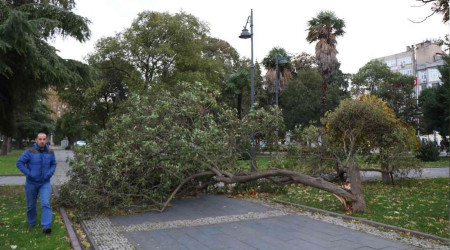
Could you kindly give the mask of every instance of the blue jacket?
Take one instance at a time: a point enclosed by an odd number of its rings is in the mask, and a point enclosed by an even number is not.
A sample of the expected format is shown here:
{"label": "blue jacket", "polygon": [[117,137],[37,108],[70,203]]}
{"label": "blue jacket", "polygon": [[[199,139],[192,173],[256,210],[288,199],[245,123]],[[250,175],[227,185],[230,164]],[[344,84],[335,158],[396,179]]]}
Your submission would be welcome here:
{"label": "blue jacket", "polygon": [[43,151],[39,147],[35,142],[32,147],[26,150],[21,156],[17,162],[16,165],[21,172],[26,176],[27,181],[34,183],[44,183],[50,180],[56,168],[56,163],[55,156],[53,150],[51,150],[47,144]]}

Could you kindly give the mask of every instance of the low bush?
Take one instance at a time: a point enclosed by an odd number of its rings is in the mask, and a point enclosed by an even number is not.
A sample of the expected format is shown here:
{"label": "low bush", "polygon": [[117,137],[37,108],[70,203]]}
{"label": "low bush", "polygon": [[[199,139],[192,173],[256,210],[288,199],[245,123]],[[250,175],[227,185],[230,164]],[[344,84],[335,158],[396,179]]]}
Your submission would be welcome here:
{"label": "low bush", "polygon": [[439,151],[436,145],[433,141],[427,140],[422,140],[421,145],[418,151],[417,157],[423,161],[437,161],[439,157]]}

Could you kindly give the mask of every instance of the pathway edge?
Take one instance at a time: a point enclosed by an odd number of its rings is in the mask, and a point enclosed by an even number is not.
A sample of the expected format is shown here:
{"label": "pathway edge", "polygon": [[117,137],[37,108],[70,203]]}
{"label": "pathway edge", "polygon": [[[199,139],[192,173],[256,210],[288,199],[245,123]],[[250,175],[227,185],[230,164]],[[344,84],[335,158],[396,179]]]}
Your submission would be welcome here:
{"label": "pathway edge", "polygon": [[445,238],[425,233],[417,231],[390,225],[369,220],[351,216],[341,214],[325,210],[307,206],[293,203],[272,198],[264,196],[260,197],[264,199],[273,201],[278,203],[302,208],[310,211],[323,213],[335,217],[339,217],[345,220],[354,220],[377,227],[381,227],[397,231],[406,232],[410,233],[411,235],[420,236],[426,238],[435,240],[449,244],[450,240]]}

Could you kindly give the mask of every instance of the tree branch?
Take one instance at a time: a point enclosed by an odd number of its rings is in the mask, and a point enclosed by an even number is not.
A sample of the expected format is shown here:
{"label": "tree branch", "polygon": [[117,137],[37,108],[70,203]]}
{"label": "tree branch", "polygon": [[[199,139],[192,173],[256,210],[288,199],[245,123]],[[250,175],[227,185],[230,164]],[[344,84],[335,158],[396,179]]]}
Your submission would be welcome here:
{"label": "tree branch", "polygon": [[160,212],[162,212],[165,210],[169,203],[174,197],[181,187],[189,181],[196,178],[204,176],[213,176],[215,175],[213,172],[209,171],[205,172],[204,172],[192,175],[183,180],[172,193],[164,204],[162,208],[161,207]]}

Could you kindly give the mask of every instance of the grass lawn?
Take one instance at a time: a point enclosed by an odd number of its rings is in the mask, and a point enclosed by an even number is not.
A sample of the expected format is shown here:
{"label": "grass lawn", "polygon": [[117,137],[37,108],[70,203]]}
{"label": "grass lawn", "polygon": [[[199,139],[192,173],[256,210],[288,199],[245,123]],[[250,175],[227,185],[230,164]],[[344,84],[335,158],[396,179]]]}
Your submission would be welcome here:
{"label": "grass lawn", "polygon": [[[422,162],[422,167],[449,167],[450,165],[450,157],[440,157],[438,161],[434,162]],[[256,157],[256,159],[257,165],[260,170],[264,170],[268,168],[270,165],[270,157]],[[379,169],[380,168],[379,164],[372,163],[368,164],[364,162],[365,161],[361,158],[357,158],[356,160],[360,165],[361,168],[375,168]],[[246,166],[249,170],[250,168],[250,160],[239,160],[238,162],[237,160],[237,165],[242,167]],[[275,153],[274,152],[273,157],[275,157]],[[0,175],[1,173],[1,168],[0,170]],[[1,156],[0,159],[1,161]]]}
{"label": "grass lawn", "polygon": [[422,162],[424,167],[449,167],[450,163],[450,157],[440,157],[438,161],[432,162]]}
{"label": "grass lawn", "polygon": [[[270,163],[270,157],[256,157],[256,163],[259,170],[264,170],[268,168]],[[250,171],[250,160],[238,160],[236,164],[238,166],[243,167],[247,167]],[[273,156],[274,158],[275,156],[275,152]]]}
{"label": "grass lawn", "polygon": [[40,225],[40,203],[37,204],[38,218],[36,227],[28,231],[28,224],[26,218],[26,205],[24,187],[22,186],[0,186],[0,249],[16,249],[27,249],[70,249],[70,245],[62,219],[60,214],[55,211],[57,207],[53,207],[53,215],[52,232],[49,236],[42,233]]}
{"label": "grass lawn", "polygon": [[13,150],[12,152],[5,156],[0,156],[0,174],[21,174],[20,170],[16,168],[16,163],[21,154],[26,150]]}
{"label": "grass lawn", "polygon": [[[415,180],[407,180],[397,181],[395,186],[386,185],[380,182],[363,183],[363,192],[367,207],[367,212],[362,214],[350,214],[353,216],[359,217],[387,224],[415,230],[442,237],[449,238],[449,195],[450,191],[449,182],[449,178],[435,178],[437,179]],[[295,187],[290,187],[287,193],[277,195],[275,198],[295,203],[327,210],[339,213],[343,213],[343,209],[341,204],[334,195],[324,191],[300,185]]]}

